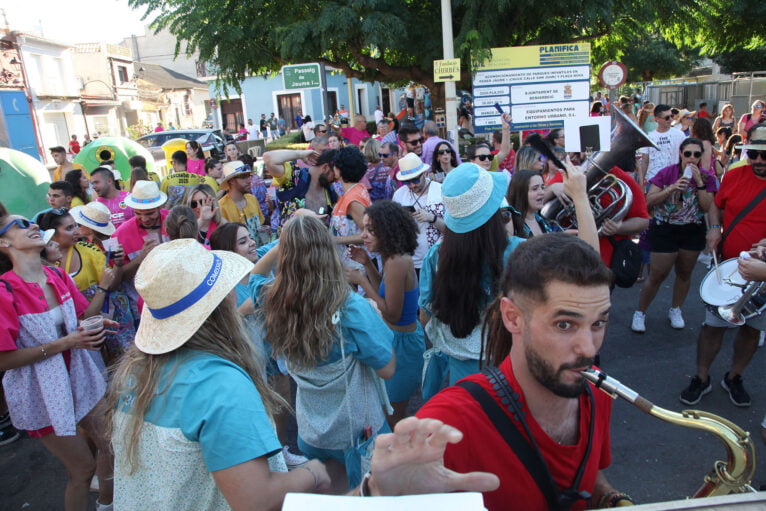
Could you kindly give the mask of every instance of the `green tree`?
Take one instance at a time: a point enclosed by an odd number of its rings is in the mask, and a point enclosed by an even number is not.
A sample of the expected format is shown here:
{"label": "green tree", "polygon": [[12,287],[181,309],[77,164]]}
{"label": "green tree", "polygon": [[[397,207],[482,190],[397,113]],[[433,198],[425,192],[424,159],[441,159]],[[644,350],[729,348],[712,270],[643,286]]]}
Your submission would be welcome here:
{"label": "green tree", "polygon": [[713,57],[714,61],[721,66],[722,72],[727,73],[755,71],[759,71],[766,70],[766,48],[762,48],[751,49],[741,48],[736,50],[723,52]]}
{"label": "green tree", "polygon": [[[129,0],[130,6],[145,11],[153,29],[166,28],[180,40],[175,51],[180,51],[184,41],[187,54],[199,50],[200,58],[216,67],[220,84],[236,87],[245,77],[278,71],[285,63],[324,62],[355,78],[381,81],[395,85],[416,81],[430,86],[438,99],[441,88],[433,84],[432,61],[442,57],[440,0],[181,0]],[[462,87],[469,86],[471,68],[493,47],[585,41],[602,42],[606,61],[629,52],[609,54],[606,49],[633,44],[649,27],[662,38],[650,41],[653,51],[648,54],[658,66],[654,76],[671,72],[672,50],[664,45],[663,38],[679,47],[701,46],[708,51],[757,44],[763,31],[752,19],[763,19],[766,3],[759,0],[607,0],[452,0],[452,10],[455,53],[463,62]],[[751,6],[761,16],[751,16],[742,12],[741,5]]]}

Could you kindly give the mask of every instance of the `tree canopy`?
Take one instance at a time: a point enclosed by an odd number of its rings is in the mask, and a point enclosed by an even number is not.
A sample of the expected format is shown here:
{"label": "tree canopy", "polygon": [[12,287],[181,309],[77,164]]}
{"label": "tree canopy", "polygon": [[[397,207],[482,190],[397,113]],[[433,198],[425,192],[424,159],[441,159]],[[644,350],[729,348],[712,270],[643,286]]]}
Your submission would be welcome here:
{"label": "tree canopy", "polygon": [[[155,30],[166,28],[179,39],[175,51],[199,52],[201,58],[216,69],[221,84],[236,87],[245,77],[278,71],[286,63],[323,62],[353,77],[372,81],[376,80],[396,85],[414,81],[433,87],[433,60],[442,58],[440,0],[219,0],[130,0],[130,6],[145,11]],[[759,0],[552,0],[452,0],[455,53],[463,62],[463,82],[470,82],[471,67],[493,47],[585,41],[594,42],[594,68],[604,61],[624,57],[635,62],[634,71],[645,77],[647,57],[661,68],[659,75],[674,71],[671,60],[680,55],[678,48],[698,48],[707,53],[763,45],[766,39],[760,26],[751,22],[766,15],[766,3]]]}

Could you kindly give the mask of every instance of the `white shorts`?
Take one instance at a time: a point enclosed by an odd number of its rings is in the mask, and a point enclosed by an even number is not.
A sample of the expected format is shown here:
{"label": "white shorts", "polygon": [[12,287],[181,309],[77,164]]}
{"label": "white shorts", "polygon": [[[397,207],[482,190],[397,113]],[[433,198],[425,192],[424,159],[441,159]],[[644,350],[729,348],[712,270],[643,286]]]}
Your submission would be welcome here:
{"label": "white shorts", "polygon": [[[736,326],[723,320],[711,312],[709,308],[706,308],[704,324],[711,327],[728,328],[736,328]],[[758,330],[762,331],[766,330],[766,310],[762,314],[754,316],[746,320],[746,325]]]}

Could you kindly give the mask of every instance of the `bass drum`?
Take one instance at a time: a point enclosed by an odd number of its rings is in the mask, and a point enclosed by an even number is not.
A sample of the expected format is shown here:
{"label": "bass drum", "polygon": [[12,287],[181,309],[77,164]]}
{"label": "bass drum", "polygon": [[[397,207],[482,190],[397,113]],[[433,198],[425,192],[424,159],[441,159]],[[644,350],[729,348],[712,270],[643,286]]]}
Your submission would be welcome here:
{"label": "bass drum", "polygon": [[[722,262],[718,266],[718,271],[722,280],[719,282],[715,267],[710,270],[701,281],[700,288],[700,296],[709,311],[718,318],[722,319],[718,311],[718,306],[728,306],[733,304],[742,296],[744,287],[748,284],[738,272],[738,258],[733,258]],[[766,307],[766,293],[762,293],[751,298],[743,308],[742,313],[747,320],[761,314]]]}

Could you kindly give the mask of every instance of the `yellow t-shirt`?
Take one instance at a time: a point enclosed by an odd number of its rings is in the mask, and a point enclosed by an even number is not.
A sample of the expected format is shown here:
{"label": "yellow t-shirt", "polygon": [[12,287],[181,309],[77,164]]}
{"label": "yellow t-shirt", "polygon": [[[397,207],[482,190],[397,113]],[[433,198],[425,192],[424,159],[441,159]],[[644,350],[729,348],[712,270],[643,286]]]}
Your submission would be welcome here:
{"label": "yellow t-shirt", "polygon": [[[86,291],[90,287],[99,283],[106,261],[106,256],[99,248],[90,243],[81,241],[76,244],[64,257],[63,263],[65,271],[70,274],[78,289],[82,292]],[[75,274],[70,273],[69,268],[75,249],[80,256],[81,264],[79,271]]]}
{"label": "yellow t-shirt", "polygon": [[218,183],[211,176],[202,176],[184,171],[173,173],[167,176],[162,182],[160,186],[161,192],[168,194],[168,202],[165,208],[169,209],[173,206],[185,203],[186,193],[188,189],[199,184],[206,184],[212,187],[214,191],[218,191]]}
{"label": "yellow t-shirt", "polygon": [[[58,166],[53,173],[53,181],[59,181],[63,180],[62,171],[62,167]],[[84,173],[86,177],[90,180],[90,175],[88,171],[84,167],[84,166],[78,163],[72,163],[73,169],[81,169]]]}
{"label": "yellow t-shirt", "polygon": [[228,194],[219,200],[219,206],[223,217],[229,222],[238,222],[246,224],[248,218],[258,217],[260,225],[263,225],[264,218],[257,199],[251,194],[244,194],[246,204],[244,209],[240,210]]}
{"label": "yellow t-shirt", "polygon": [[75,196],[73,196],[70,206],[72,208],[85,205],[85,203],[79,197]]}

